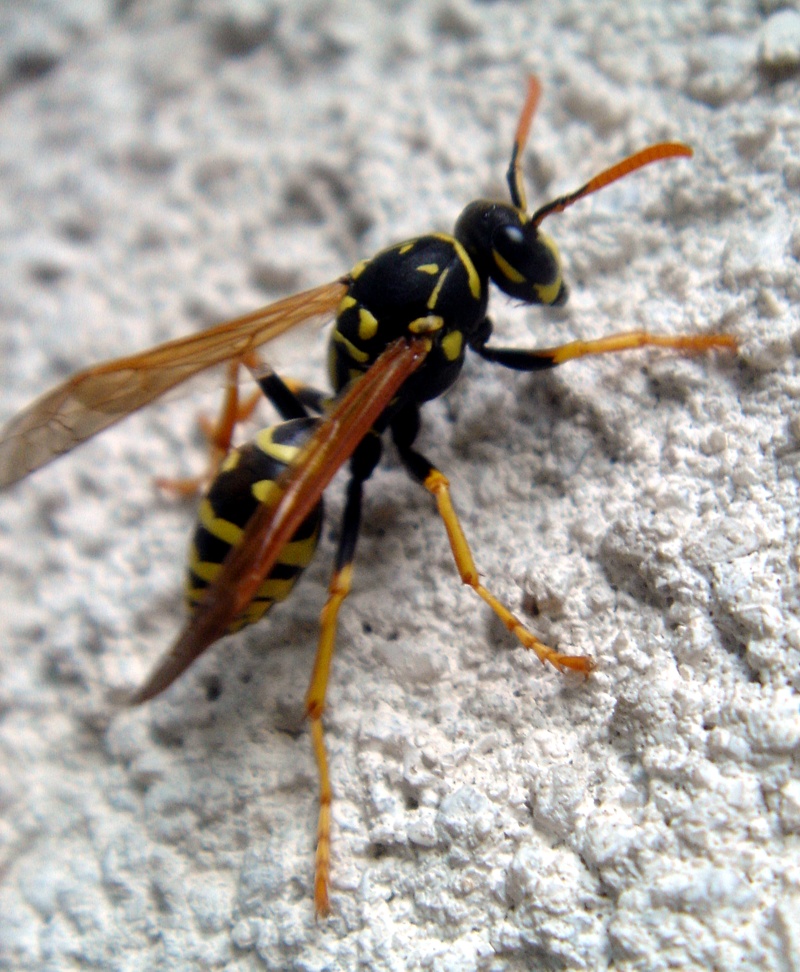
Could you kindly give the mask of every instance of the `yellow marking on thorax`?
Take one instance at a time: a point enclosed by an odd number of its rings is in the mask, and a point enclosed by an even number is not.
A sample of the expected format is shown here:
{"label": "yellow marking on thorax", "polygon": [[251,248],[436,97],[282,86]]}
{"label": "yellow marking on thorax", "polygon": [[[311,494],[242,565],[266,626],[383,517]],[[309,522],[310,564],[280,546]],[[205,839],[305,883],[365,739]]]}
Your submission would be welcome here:
{"label": "yellow marking on thorax", "polygon": [[474,266],[466,250],[459,241],[454,240],[454,246],[461,261],[467,271],[470,291],[474,299],[479,300],[481,296],[481,286],[480,279]]}
{"label": "yellow marking on thorax", "polygon": [[362,307],[359,311],[359,323],[358,334],[360,339],[364,341],[370,340],[376,334],[379,325],[376,317],[368,310]]}
{"label": "yellow marking on thorax", "polygon": [[449,272],[449,268],[447,268],[440,275],[435,286],[428,299],[427,303],[427,307],[431,310],[435,309],[440,293]]}
{"label": "yellow marking on thorax", "polygon": [[343,345],[351,358],[355,361],[362,364],[367,363],[369,359],[369,355],[365,352],[359,349],[336,328],[333,332],[333,340]]}
{"label": "yellow marking on thorax", "polygon": [[427,316],[418,318],[412,321],[408,325],[408,330],[414,334],[425,334],[434,332],[441,329],[444,325],[444,320],[441,316],[435,315],[429,315]]}
{"label": "yellow marking on thorax", "polygon": [[424,264],[417,266],[417,270],[421,272],[426,274],[433,275],[437,274],[439,270],[438,264],[433,263],[429,264]]}
{"label": "yellow marking on thorax", "polygon": [[434,233],[433,236],[447,242],[452,245],[468,276],[468,283],[471,295],[474,299],[479,300],[481,296],[481,285],[479,277],[472,261],[463,245],[459,241],[453,237],[443,233]]}
{"label": "yellow marking on thorax", "polygon": [[444,337],[441,342],[441,347],[445,356],[448,361],[454,361],[458,359],[461,354],[463,345],[463,334],[456,329]]}
{"label": "yellow marking on thorax", "polygon": [[341,300],[337,309],[337,316],[342,314],[348,310],[357,303],[356,299],[347,293]]}

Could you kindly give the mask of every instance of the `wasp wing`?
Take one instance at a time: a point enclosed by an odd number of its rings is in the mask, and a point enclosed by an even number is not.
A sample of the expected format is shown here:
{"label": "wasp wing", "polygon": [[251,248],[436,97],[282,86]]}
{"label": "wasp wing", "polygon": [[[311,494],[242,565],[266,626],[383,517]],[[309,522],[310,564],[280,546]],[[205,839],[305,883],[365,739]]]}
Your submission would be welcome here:
{"label": "wasp wing", "polygon": [[248,605],[275,563],[282,549],[318,502],[324,490],[339,468],[346,462],[392,400],[403,383],[422,363],[429,349],[427,339],[418,338],[411,341],[401,340],[389,346],[364,375],[350,386],[309,440],[282,481],[280,497],[274,505],[261,504],[248,522],[240,542],[229,552],[220,572],[171,648],[132,699],[133,704],[149,700],[167,688],[207,648],[227,633],[230,624]]}
{"label": "wasp wing", "polygon": [[0,434],[0,488],[12,484],[202,371],[227,360],[241,357],[290,329],[318,317],[329,317],[334,313],[347,288],[345,280],[339,280],[284,299],[259,310],[193,335],[166,343],[139,354],[99,364],[80,372],[35,401],[10,421]]}

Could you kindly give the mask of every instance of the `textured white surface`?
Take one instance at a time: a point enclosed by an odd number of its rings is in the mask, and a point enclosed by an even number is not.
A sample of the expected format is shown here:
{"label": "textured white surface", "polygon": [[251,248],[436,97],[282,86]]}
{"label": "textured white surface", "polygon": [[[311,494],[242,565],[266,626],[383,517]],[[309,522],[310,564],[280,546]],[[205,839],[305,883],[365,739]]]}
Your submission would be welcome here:
{"label": "textured white surface", "polygon": [[[137,685],[179,625],[181,573],[192,512],[156,494],[151,477],[193,471],[203,463],[193,417],[213,407],[216,385],[144,412],[0,498],[0,966],[18,969],[436,969],[800,969],[800,624],[798,617],[800,141],[798,16],[773,4],[676,2],[438,3],[80,3],[6,5],[0,54],[0,301],[3,417],[78,366],[141,348],[333,277],[383,245],[433,228],[447,230],[470,198],[499,192],[528,70],[540,74],[545,89],[525,164],[534,203],[566,190],[647,141],[678,136],[696,145],[696,158],[648,169],[547,223],[563,252],[573,297],[564,311],[546,313],[493,300],[500,344],[544,345],[641,326],[663,331],[728,329],[744,344],[739,360],[645,354],[576,363],[532,379],[473,362],[448,398],[427,408],[422,447],[448,474],[484,579],[552,643],[592,653],[598,668],[587,682],[544,669],[513,642],[455,577],[441,526],[424,495],[389,458],[369,489],[354,592],[344,609],[326,720],[334,783],[333,917],[315,924],[310,904],[317,779],[301,714],[341,499],[331,490],[328,538],[297,595],[266,624],[215,648],[160,701],[131,712],[113,700]],[[322,340],[312,336],[285,354],[290,373],[321,381]]]}

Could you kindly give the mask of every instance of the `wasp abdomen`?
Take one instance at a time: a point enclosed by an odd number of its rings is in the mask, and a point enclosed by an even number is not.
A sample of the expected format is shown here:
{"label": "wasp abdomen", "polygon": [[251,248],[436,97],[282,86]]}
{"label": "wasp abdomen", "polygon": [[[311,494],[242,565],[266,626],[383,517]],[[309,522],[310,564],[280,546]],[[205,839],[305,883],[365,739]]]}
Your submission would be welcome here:
{"label": "wasp abdomen", "polygon": [[[243,531],[259,504],[276,500],[278,496],[277,479],[293,460],[320,420],[313,418],[300,418],[286,421],[262,430],[255,439],[230,452],[200,504],[197,526],[190,546],[186,593],[189,609],[193,610],[202,599],[206,589],[215,579],[229,551],[240,542]],[[246,610],[232,621],[228,632],[236,631],[259,620],[274,603],[285,599],[312,558],[317,545],[324,507],[320,501],[282,550],[275,564]]]}

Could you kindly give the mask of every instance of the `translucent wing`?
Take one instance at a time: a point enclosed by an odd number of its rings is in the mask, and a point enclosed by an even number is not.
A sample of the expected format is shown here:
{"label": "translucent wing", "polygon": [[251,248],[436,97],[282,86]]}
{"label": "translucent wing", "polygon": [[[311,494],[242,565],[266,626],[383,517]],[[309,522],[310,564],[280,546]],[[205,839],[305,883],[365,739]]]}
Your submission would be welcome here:
{"label": "translucent wing", "polygon": [[202,371],[230,359],[240,357],[290,329],[318,317],[329,317],[334,313],[347,288],[346,282],[339,280],[284,299],[259,310],[196,334],[160,345],[140,354],[103,363],[79,372],[35,401],[10,421],[0,434],[0,488],[12,484]]}
{"label": "translucent wing", "polygon": [[229,553],[215,581],[173,645],[131,701],[135,704],[149,700],[167,688],[207,648],[226,633],[231,622],[250,602],[277,559],[282,549],[317,503],[329,482],[379,418],[406,379],[421,365],[429,349],[427,339],[417,338],[410,342],[401,339],[388,347],[363,377],[353,383],[309,440],[281,484],[282,492],[276,504],[259,506],[247,524],[240,542]]}

